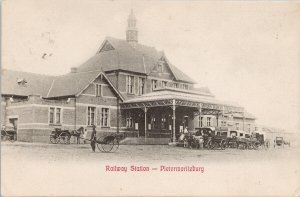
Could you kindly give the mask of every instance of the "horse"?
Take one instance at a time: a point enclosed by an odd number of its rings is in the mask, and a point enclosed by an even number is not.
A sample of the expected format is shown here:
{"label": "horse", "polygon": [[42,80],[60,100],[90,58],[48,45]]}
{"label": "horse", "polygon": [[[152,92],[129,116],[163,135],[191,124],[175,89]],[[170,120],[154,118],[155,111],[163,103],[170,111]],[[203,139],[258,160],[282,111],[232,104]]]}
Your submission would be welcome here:
{"label": "horse", "polygon": [[80,127],[79,129],[70,131],[69,134],[70,132],[70,137],[72,137],[73,135],[74,139],[74,143],[75,143],[75,139],[77,139],[77,144],[80,144],[80,138],[83,133],[84,135],[84,127]]}

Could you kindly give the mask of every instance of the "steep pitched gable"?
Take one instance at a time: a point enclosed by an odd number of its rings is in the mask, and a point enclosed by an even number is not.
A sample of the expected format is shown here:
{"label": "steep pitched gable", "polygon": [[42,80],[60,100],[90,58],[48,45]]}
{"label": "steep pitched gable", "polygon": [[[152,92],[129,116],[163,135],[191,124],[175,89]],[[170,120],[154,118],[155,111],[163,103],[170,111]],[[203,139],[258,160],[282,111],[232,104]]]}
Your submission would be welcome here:
{"label": "steep pitched gable", "polygon": [[77,96],[81,94],[87,88],[100,76],[101,76],[106,80],[109,85],[121,100],[125,100],[124,99],[117,89],[116,89],[110,81],[102,71],[94,72],[96,71],[89,71],[91,72],[70,73],[65,75],[59,76],[56,78],[47,96],[49,98],[61,97],[68,96]]}
{"label": "steep pitched gable", "polygon": [[176,80],[185,82],[190,83],[195,83],[195,81],[181,71],[170,63],[165,56],[163,52],[158,51],[153,47],[145,46],[147,45],[138,44],[134,47],[125,40],[118,39],[110,37],[107,37],[104,41],[96,54],[87,61],[77,68],[79,72],[85,72],[99,70],[102,68],[105,72],[110,71],[117,70],[121,70],[143,74],[147,74],[151,72],[157,65],[160,60],[163,56],[165,61],[167,62],[170,69]]}
{"label": "steep pitched gable", "polygon": [[98,53],[105,51],[114,50],[115,49],[107,39],[101,46],[100,49]]}

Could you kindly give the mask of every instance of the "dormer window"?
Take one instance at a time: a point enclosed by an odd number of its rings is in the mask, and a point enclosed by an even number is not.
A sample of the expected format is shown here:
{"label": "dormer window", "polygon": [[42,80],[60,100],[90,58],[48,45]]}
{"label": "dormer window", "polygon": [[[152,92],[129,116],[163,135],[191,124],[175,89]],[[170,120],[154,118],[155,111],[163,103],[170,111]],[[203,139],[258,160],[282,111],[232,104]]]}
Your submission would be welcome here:
{"label": "dormer window", "polygon": [[102,96],[102,93],[101,84],[95,84],[95,91],[96,97],[98,97]]}
{"label": "dormer window", "polygon": [[17,79],[17,81],[18,85],[22,86],[26,86],[27,82],[24,78],[21,78]]}
{"label": "dormer window", "polygon": [[158,64],[158,72],[163,73],[163,64]]}

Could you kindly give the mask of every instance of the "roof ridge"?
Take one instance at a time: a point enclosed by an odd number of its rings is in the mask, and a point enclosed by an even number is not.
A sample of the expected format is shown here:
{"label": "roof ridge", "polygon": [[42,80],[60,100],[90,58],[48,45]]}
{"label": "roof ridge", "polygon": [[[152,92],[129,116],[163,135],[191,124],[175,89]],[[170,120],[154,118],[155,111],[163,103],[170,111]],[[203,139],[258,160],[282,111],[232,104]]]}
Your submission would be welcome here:
{"label": "roof ridge", "polygon": [[[105,39],[106,40],[112,39],[124,42],[128,44],[130,46],[131,46],[125,39],[117,38],[109,36],[106,36]],[[151,46],[139,43],[137,43],[137,46],[147,47],[148,48],[152,48],[156,50],[158,52],[159,52],[156,48],[155,46]],[[132,48],[136,50],[136,47],[132,47]]]}
{"label": "roof ridge", "polygon": [[101,70],[97,70],[85,71],[81,71],[73,73],[71,72],[61,75],[55,76],[53,77],[62,77],[68,75],[73,75],[85,73],[90,73],[99,72],[103,72],[103,70],[99,69]]}

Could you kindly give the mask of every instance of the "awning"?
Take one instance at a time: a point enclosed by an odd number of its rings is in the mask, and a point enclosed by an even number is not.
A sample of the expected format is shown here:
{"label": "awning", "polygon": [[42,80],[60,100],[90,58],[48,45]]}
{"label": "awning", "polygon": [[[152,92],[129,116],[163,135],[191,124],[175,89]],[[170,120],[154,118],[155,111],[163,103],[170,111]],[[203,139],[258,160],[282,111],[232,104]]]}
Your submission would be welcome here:
{"label": "awning", "polygon": [[158,89],[153,92],[136,97],[132,99],[127,100],[121,103],[121,109],[141,108],[146,107],[172,106],[182,106],[213,110],[219,111],[234,112],[242,112],[244,111],[243,107],[239,106],[237,103],[217,100],[213,96],[200,92],[191,91],[179,89],[171,88],[166,88],[162,89]]}

